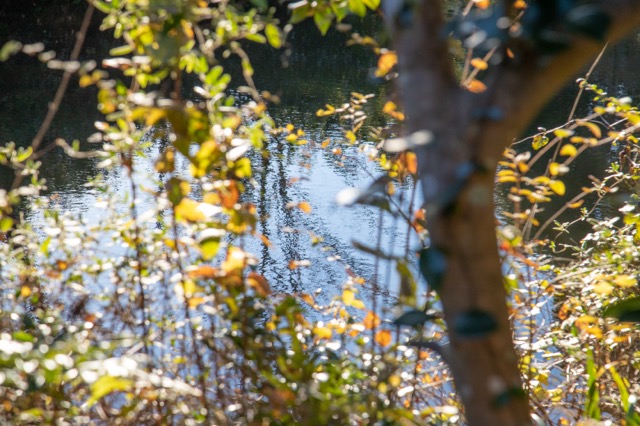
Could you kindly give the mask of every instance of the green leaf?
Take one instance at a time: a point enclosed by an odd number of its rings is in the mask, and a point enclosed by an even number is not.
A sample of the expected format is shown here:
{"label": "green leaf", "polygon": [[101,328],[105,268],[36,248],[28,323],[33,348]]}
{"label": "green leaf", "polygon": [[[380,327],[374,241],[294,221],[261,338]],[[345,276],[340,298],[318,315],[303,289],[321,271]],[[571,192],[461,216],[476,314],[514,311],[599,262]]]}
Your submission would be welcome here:
{"label": "green leaf", "polygon": [[23,162],[29,158],[32,154],[33,150],[31,146],[27,148],[19,151],[15,159],[19,162]]}
{"label": "green leaf", "polygon": [[182,199],[188,195],[190,191],[190,187],[189,183],[180,178],[173,177],[166,183],[166,187],[167,193],[168,198],[174,206],[178,205]]}
{"label": "green leaf", "polygon": [[323,35],[326,35],[330,27],[333,20],[333,14],[328,10],[318,11],[314,14],[314,21],[317,27]]}
{"label": "green leaf", "polygon": [[310,6],[306,0],[302,0],[289,5],[289,9],[293,12],[289,21],[293,24],[298,23],[304,20],[310,16],[310,10],[311,10]]}
{"label": "green leaf", "polygon": [[442,284],[447,267],[447,259],[444,253],[435,247],[422,249],[419,254],[419,266],[421,272],[431,289],[438,291],[442,288]]}
{"label": "green leaf", "polygon": [[133,46],[129,45],[124,45],[118,47],[112,48],[108,53],[112,56],[121,56],[129,54],[133,52]]}
{"label": "green leaf", "polygon": [[399,302],[405,305],[412,306],[416,304],[416,295],[417,289],[416,282],[406,262],[404,261],[398,261],[396,268],[400,276]]}
{"label": "green leaf", "polygon": [[267,40],[262,34],[255,33],[253,34],[248,34],[246,37],[246,39],[260,44],[264,44]]}
{"label": "green leaf", "polygon": [[129,391],[134,383],[130,380],[111,376],[102,376],[91,385],[91,396],[87,402],[90,407],[105,396],[115,391]]}
{"label": "green leaf", "polygon": [[268,8],[268,0],[250,0],[251,4],[253,4],[258,10],[263,11],[267,10]]}
{"label": "green leaf", "polygon": [[267,24],[265,28],[265,34],[267,38],[269,44],[276,49],[279,49],[282,45],[282,35],[280,29],[276,25],[272,24]]}
{"label": "green leaf", "polygon": [[209,260],[216,256],[219,250],[220,246],[220,238],[208,238],[198,243],[200,247],[202,258],[205,260]]}
{"label": "green leaf", "polygon": [[34,342],[34,336],[24,331],[17,331],[13,333],[12,332],[12,336],[16,341],[23,342]]}
{"label": "green leaf", "polygon": [[587,352],[586,372],[588,377],[587,385],[588,389],[587,394],[587,399],[585,403],[585,417],[596,420],[600,420],[601,416],[601,412],[599,407],[600,397],[598,382],[597,383],[598,375],[598,369],[595,364],[593,354],[593,352],[590,348]]}
{"label": "green leaf", "polygon": [[4,62],[12,56],[19,52],[22,47],[22,43],[15,41],[7,41],[0,49],[0,62]]}
{"label": "green leaf", "polygon": [[415,326],[422,325],[426,322],[437,318],[438,317],[434,315],[428,315],[424,312],[420,310],[411,310],[404,313],[394,320],[393,323],[398,326]]}
{"label": "green leaf", "polygon": [[5,217],[0,220],[0,231],[5,232],[9,230],[10,230],[13,225],[13,219],[9,217]]}
{"label": "green leaf", "polygon": [[612,317],[622,322],[640,322],[640,297],[635,297],[614,304],[606,308],[603,312],[603,316],[608,317]]}
{"label": "green leaf", "polygon": [[482,338],[486,336],[497,329],[497,322],[492,315],[482,310],[473,309],[466,312],[460,313],[455,319],[453,328],[457,333],[463,337],[472,339],[475,338]]}

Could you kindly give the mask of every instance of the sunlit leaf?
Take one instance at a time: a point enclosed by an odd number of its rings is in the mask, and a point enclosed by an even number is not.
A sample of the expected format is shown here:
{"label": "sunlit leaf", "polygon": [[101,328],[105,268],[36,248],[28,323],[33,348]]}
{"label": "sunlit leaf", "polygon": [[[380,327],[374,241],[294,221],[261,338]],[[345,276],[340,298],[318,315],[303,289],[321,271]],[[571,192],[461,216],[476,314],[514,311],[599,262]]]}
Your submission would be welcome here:
{"label": "sunlit leaf", "polygon": [[635,287],[637,284],[637,280],[634,276],[628,275],[618,275],[620,276],[616,276],[613,282],[615,284],[620,287],[627,288]]}
{"label": "sunlit leaf", "polygon": [[[393,68],[397,63],[398,59],[396,53],[392,51],[383,53],[379,56],[378,60],[378,64],[377,68],[375,72],[376,77],[381,77],[387,75]],[[358,0],[351,0],[354,1],[360,1]]]}
{"label": "sunlit leaf", "polygon": [[350,306],[352,305],[355,299],[355,294],[352,290],[348,290],[348,289],[343,291],[342,296],[342,300],[345,305]]}
{"label": "sunlit leaf", "polygon": [[562,147],[560,151],[560,155],[565,156],[573,157],[577,155],[577,150],[575,146],[568,144],[567,144]]}
{"label": "sunlit leaf", "polygon": [[116,391],[128,391],[133,387],[133,382],[130,380],[122,378],[105,375],[106,376],[99,377],[95,382],[91,384],[91,395],[87,403],[90,407],[98,401],[105,396]]}
{"label": "sunlit leaf", "polygon": [[567,207],[573,209],[581,207],[584,203],[584,199],[582,199],[578,201],[573,203],[568,204]]}
{"label": "sunlit leaf", "polygon": [[327,327],[314,327],[313,330],[313,334],[319,339],[331,339],[333,334],[331,329]]}
{"label": "sunlit leaf", "polygon": [[567,129],[558,129],[553,132],[555,136],[562,139],[562,138],[566,138],[571,137],[574,133],[574,131]]}
{"label": "sunlit leaf", "polygon": [[602,134],[600,127],[595,123],[587,121],[577,121],[577,124],[584,127],[587,127],[593,135],[594,137],[599,138],[603,135]]}
{"label": "sunlit leaf", "polygon": [[282,35],[280,29],[275,25],[270,23],[265,26],[265,34],[270,45],[276,49],[279,49],[282,45]]}
{"label": "sunlit leaf", "polygon": [[487,62],[479,58],[473,58],[470,63],[473,67],[478,69],[479,70],[485,70],[489,67],[488,66]]}
{"label": "sunlit leaf", "polygon": [[375,342],[384,347],[388,346],[392,341],[392,335],[390,331],[388,330],[379,330],[375,335]]}
{"label": "sunlit leaf", "polygon": [[198,208],[201,204],[189,198],[183,198],[178,205],[175,206],[175,211],[177,219],[186,221],[193,222],[201,221],[207,218],[199,208]]}
{"label": "sunlit leaf", "polygon": [[363,324],[365,328],[370,330],[376,328],[380,325],[381,322],[379,317],[374,312],[370,311],[369,311],[363,320]]}
{"label": "sunlit leaf", "polygon": [[562,196],[565,194],[566,190],[565,184],[561,181],[557,180],[552,180],[549,184],[550,189],[557,194],[557,195]]}
{"label": "sunlit leaf", "polygon": [[473,93],[481,93],[487,90],[487,87],[482,81],[475,79],[470,82],[466,86],[469,91]]}

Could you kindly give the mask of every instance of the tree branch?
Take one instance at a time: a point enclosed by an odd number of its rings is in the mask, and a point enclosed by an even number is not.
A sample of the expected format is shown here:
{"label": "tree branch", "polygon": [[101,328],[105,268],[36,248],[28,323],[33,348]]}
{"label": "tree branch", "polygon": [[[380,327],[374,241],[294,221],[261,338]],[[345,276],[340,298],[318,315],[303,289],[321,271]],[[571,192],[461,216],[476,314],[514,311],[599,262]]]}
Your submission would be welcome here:
{"label": "tree branch", "polygon": [[[477,155],[483,159],[483,163],[496,164],[504,148],[505,132],[509,132],[508,138],[514,138],[524,131],[540,110],[562,87],[566,82],[580,71],[586,62],[598,54],[605,43],[582,37],[575,36],[569,48],[544,62],[544,58],[535,58],[521,62],[517,65],[506,63],[488,76],[489,90],[488,95],[491,99],[491,107],[497,107],[505,114],[504,119],[483,123],[481,131],[477,132]],[[640,2],[633,0],[603,0],[599,2],[611,18],[611,28],[608,36],[609,42],[614,43],[625,37],[636,27],[640,25]],[[479,97],[474,103],[486,102],[486,98]]]}

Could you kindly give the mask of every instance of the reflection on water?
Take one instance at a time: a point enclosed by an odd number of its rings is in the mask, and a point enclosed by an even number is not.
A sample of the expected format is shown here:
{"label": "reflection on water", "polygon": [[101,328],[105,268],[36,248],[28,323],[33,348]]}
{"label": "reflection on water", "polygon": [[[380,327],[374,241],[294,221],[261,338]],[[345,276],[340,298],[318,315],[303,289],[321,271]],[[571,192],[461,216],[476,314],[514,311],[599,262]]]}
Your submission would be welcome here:
{"label": "reflection on water", "polygon": [[[336,207],[334,196],[342,187],[364,187],[379,173],[354,146],[343,147],[343,159],[318,146],[294,147],[274,138],[267,145],[271,157],[254,157],[257,186],[250,187],[246,196],[257,205],[260,218],[258,230],[274,244],[270,249],[257,242],[249,242],[249,249],[262,258],[261,269],[278,291],[312,291],[322,287],[327,296],[334,295],[347,276],[345,264],[359,275],[370,277],[374,274],[373,259],[354,250],[350,242],[354,239],[374,247],[378,230],[382,229],[382,247],[405,248],[407,232],[398,228],[393,218],[386,215],[381,228],[377,212],[362,206],[350,209]],[[345,47],[346,36],[335,31],[322,39],[313,25],[303,25],[291,34],[292,49],[290,55],[259,47],[248,48],[256,70],[256,85],[281,97],[281,104],[273,107],[270,112],[278,125],[293,123],[305,130],[310,141],[319,142],[327,138],[337,141],[343,138],[340,123],[334,119],[318,119],[314,112],[326,103],[339,104],[347,101],[351,91],[377,94],[374,102],[383,102],[385,88],[367,78],[375,62],[374,54],[361,47]],[[17,57],[0,66],[0,138],[26,146],[37,130],[60,79],[60,73],[49,71],[34,58]],[[57,150],[45,158],[41,174],[48,182],[49,191],[63,208],[97,220],[100,212],[93,208],[94,198],[81,184],[98,174],[95,160],[71,160]],[[634,37],[621,46],[610,48],[596,70],[593,78],[613,94],[640,95],[640,83],[633,72],[640,64],[638,38]],[[75,87],[70,90],[49,134],[49,141],[56,137],[84,140],[93,132],[93,122],[102,118],[95,108],[95,92]],[[72,13],[52,21],[31,19],[37,25],[25,26],[19,24],[22,15],[9,18],[8,33],[1,35],[26,42],[45,41],[47,46],[63,53],[74,41],[69,28],[78,28],[81,11],[77,16]],[[601,176],[609,161],[608,148],[586,153],[581,160],[572,163],[571,186],[578,188],[585,185],[589,175]],[[550,104],[537,120],[535,125],[551,128],[561,124],[569,113],[577,91],[575,84],[570,84]],[[86,53],[95,56],[107,55],[110,38],[99,33],[95,24],[87,39]],[[302,201],[308,201],[314,210],[309,214],[286,206]],[[381,24],[373,19],[360,24],[367,31],[377,31]],[[0,169],[0,185],[5,188],[11,183],[12,175]],[[111,172],[110,181],[116,187],[126,188],[118,172]],[[311,261],[311,266],[292,269],[288,266],[290,260]],[[497,202],[500,210],[511,208],[505,196],[499,192]],[[587,111],[590,101],[587,93],[580,106],[581,111]],[[238,64],[231,61],[228,68],[239,77]],[[547,207],[550,212],[567,200],[560,199]],[[141,163],[138,167],[151,169],[152,159]],[[312,241],[319,236],[324,242],[313,246]],[[389,277],[386,264],[379,273]],[[240,78],[234,78],[235,84],[241,84]],[[374,124],[381,118],[373,116]],[[417,240],[408,244],[416,247]]]}

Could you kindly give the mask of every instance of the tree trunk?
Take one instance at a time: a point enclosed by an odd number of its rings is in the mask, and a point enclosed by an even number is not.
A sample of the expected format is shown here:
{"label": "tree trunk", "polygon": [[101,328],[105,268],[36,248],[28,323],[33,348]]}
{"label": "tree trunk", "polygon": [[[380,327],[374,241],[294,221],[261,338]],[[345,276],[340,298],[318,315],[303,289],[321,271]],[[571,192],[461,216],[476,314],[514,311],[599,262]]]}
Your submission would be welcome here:
{"label": "tree trunk", "polygon": [[[431,249],[442,253],[446,259],[443,279],[439,291],[448,328],[450,345],[443,355],[451,370],[469,425],[486,426],[491,425],[510,426],[531,424],[528,399],[523,390],[516,352],[513,345],[500,262],[496,241],[493,191],[496,168],[502,152],[526,127],[544,105],[568,79],[574,76],[588,59],[598,53],[603,44],[576,36],[567,50],[543,61],[536,57],[535,51],[525,51],[521,57],[491,68],[484,80],[489,89],[483,94],[473,94],[460,88],[453,70],[448,43],[444,34],[441,0],[421,0],[416,7],[407,10],[409,3],[403,0],[384,0],[383,10],[395,44],[400,75],[398,83],[407,119],[407,133],[428,130],[434,136],[430,144],[416,148],[421,183],[426,206]],[[608,0],[599,2],[613,20],[609,37],[615,41],[640,24],[640,2],[631,0]],[[469,321],[477,320],[479,329],[468,331]],[[492,109],[498,114],[485,114]]]}

